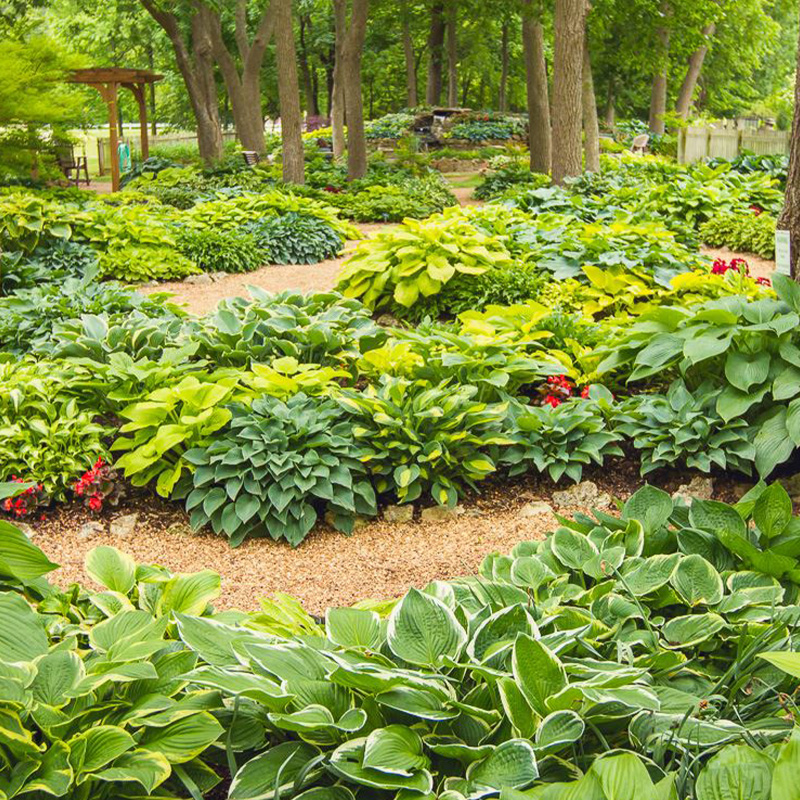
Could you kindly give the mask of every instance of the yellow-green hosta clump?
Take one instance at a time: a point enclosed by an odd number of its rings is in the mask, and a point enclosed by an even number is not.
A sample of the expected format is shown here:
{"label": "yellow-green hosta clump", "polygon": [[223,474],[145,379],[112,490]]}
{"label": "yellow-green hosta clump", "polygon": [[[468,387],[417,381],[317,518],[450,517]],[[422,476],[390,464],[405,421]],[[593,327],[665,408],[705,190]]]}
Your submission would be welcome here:
{"label": "yellow-green hosta clump", "polygon": [[479,275],[493,268],[510,266],[513,260],[501,239],[483,233],[459,209],[432,216],[424,221],[406,219],[399,228],[381,233],[357,247],[340,272],[338,288],[347,296],[358,298],[372,310],[395,303],[408,308],[420,298],[437,294],[447,282],[459,274]]}

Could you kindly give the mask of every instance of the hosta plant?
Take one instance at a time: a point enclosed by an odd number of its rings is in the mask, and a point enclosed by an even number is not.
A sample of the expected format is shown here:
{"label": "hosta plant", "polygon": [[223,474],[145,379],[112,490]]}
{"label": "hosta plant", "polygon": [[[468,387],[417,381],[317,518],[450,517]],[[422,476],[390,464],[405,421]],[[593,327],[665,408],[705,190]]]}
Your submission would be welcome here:
{"label": "hosta plant", "polygon": [[750,211],[745,212],[719,214],[710,218],[700,229],[700,236],[703,242],[712,247],[726,247],[737,252],[754,253],[766,259],[775,259],[775,241],[776,219],[768,213]]}
{"label": "hosta plant", "polygon": [[290,212],[279,216],[274,216],[250,225],[245,228],[263,253],[265,262],[277,264],[313,264],[336,257],[343,248],[345,240],[341,232],[321,218]]}
{"label": "hosta plant", "polygon": [[171,280],[178,279],[201,272],[200,268],[182,253],[170,246],[134,245],[130,244],[122,247],[111,247],[100,254],[98,258],[98,268],[101,276],[131,283],[155,280]]}
{"label": "hosta plant", "polygon": [[436,294],[457,275],[479,275],[490,269],[506,267],[511,264],[509,253],[501,241],[480,231],[457,209],[421,221],[407,220],[398,228],[380,233],[359,245],[346,262],[340,274],[338,287],[346,296],[360,298],[369,308],[378,309],[394,302],[408,308],[420,298]]}
{"label": "hosta plant", "polygon": [[241,273],[253,271],[267,260],[255,237],[240,230],[218,230],[214,228],[182,230],[177,237],[177,247],[180,253],[198,266],[202,271],[211,272]]}
{"label": "hosta plant", "polygon": [[211,526],[215,532],[227,536],[234,547],[248,537],[268,536],[274,539],[285,539],[295,547],[306,537],[320,516],[327,511],[336,527],[350,533],[356,515],[376,515],[375,497],[365,466],[360,460],[361,448],[354,443],[349,423],[340,407],[333,400],[312,398],[300,392],[285,401],[268,397],[256,399],[250,408],[240,405],[232,407],[232,418],[228,431],[205,447],[188,451],[183,458],[193,466],[193,473],[179,494],[186,496],[186,507],[194,527]]}
{"label": "hosta plant", "polygon": [[497,457],[498,464],[507,465],[511,476],[524,473],[532,467],[541,472],[546,472],[553,481],[557,481],[564,475],[576,482],[580,481],[584,466],[593,462],[602,466],[606,457],[623,455],[619,445],[622,436],[610,429],[606,419],[613,401],[609,392],[602,387],[594,386],[588,398],[572,398],[556,405],[528,406],[512,404],[503,430],[514,444],[500,448]]}
{"label": "hosta plant", "polygon": [[711,390],[707,384],[690,393],[682,380],[675,380],[664,395],[639,394],[629,399],[621,407],[615,419],[616,430],[631,439],[641,459],[641,471],[643,475],[662,467],[685,465],[708,473],[714,466],[750,474],[757,452],[752,440],[754,431],[743,418],[723,420],[715,409],[720,390]]}
{"label": "hosta plant", "polygon": [[338,402],[351,414],[352,436],[363,449],[361,459],[375,477],[376,489],[381,493],[393,492],[401,502],[412,502],[428,490],[437,504],[454,506],[460,494],[495,471],[495,465],[486,452],[490,445],[507,443],[507,438],[499,434],[499,426],[507,408],[501,403],[489,404],[476,400],[477,387],[455,385],[447,381],[437,384],[386,377],[376,386],[369,386],[362,392],[344,390],[337,396]]}

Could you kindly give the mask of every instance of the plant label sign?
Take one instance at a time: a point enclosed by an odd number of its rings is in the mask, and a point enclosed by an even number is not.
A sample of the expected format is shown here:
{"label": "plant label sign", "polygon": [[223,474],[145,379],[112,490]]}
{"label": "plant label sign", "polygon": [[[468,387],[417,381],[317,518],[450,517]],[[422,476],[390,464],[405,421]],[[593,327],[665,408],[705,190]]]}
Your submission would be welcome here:
{"label": "plant label sign", "polygon": [[791,275],[791,264],[790,260],[791,248],[791,236],[789,230],[776,230],[775,237],[775,245],[776,271],[786,275]]}

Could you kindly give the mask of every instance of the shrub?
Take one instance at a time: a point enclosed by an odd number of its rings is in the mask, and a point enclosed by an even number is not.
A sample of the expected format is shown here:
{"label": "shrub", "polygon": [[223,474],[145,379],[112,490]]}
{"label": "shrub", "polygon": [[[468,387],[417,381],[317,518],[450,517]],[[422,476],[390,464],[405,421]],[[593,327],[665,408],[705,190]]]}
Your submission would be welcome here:
{"label": "shrub", "polygon": [[98,255],[98,264],[100,275],[106,278],[111,278],[130,283],[158,280],[169,280],[178,279],[202,272],[195,263],[171,246],[140,246],[130,245],[114,246]]}
{"label": "shrub", "polygon": [[367,139],[394,138],[399,138],[407,134],[413,124],[415,118],[413,114],[407,113],[397,113],[395,114],[387,114],[380,118],[367,123],[365,133]]}
{"label": "shrub", "polygon": [[700,237],[710,247],[725,247],[738,252],[753,253],[767,259],[775,259],[775,239],[776,219],[767,213],[751,213],[725,213],[712,216],[700,229]]}
{"label": "shrub", "polygon": [[539,188],[550,184],[550,178],[546,175],[532,172],[528,164],[519,162],[513,162],[505,166],[487,174],[476,188],[474,192],[474,198],[481,200],[489,200],[499,197],[510,188],[519,187]]}
{"label": "shrub", "polygon": [[311,264],[337,257],[344,245],[344,237],[325,220],[292,212],[288,212],[245,226],[245,230],[250,232],[257,245],[266,255],[267,260],[271,263],[284,264]]}
{"label": "shrub", "polygon": [[30,255],[20,251],[9,252],[0,254],[0,295],[31,288],[42,284],[59,282],[69,278],[81,278],[96,265],[97,257],[95,251],[88,247],[65,239],[54,239],[39,246]]}
{"label": "shrub", "polygon": [[251,407],[233,406],[229,430],[206,447],[186,452],[185,459],[194,466],[186,507],[195,528],[210,524],[216,533],[226,534],[234,547],[248,537],[267,536],[277,540],[285,539],[295,547],[305,538],[325,508],[331,512],[332,521],[338,529],[351,533],[356,514],[376,515],[375,496],[343,412],[333,400],[312,398],[300,393],[284,401],[269,397],[258,398]]}
{"label": "shrub", "polygon": [[255,270],[263,263],[265,257],[254,236],[240,230],[228,231],[209,228],[197,230],[186,230],[179,233],[177,239],[178,251],[204,271],[211,272],[243,273]]}
{"label": "shrub", "polygon": [[419,298],[435,295],[458,274],[479,275],[493,268],[510,266],[512,260],[501,241],[482,232],[456,210],[452,213],[436,215],[424,221],[406,220],[397,229],[382,232],[359,245],[345,263],[339,277],[338,287],[347,297],[359,297],[369,308],[378,309],[390,305],[392,301],[406,308],[411,307]]}
{"label": "shrub", "polygon": [[214,313],[196,322],[190,334],[193,341],[198,344],[197,356],[222,366],[249,367],[252,362],[266,362],[277,356],[292,356],[300,362],[335,366],[359,358],[363,350],[381,343],[386,335],[372,320],[367,309],[357,301],[345,298],[336,292],[305,295],[290,291],[272,294],[250,286],[252,299],[237,297],[221,301]]}
{"label": "shrub", "polygon": [[642,460],[641,473],[645,475],[658,468],[684,465],[709,473],[714,466],[750,474],[756,451],[752,441],[753,431],[744,419],[723,420],[716,411],[716,405],[720,392],[703,385],[693,392],[689,391],[682,380],[675,380],[664,395],[638,395],[624,402],[616,419],[617,430],[632,440]]}
{"label": "shrub", "polygon": [[337,397],[338,401],[352,416],[352,435],[365,451],[362,459],[374,476],[378,493],[393,492],[401,502],[411,502],[429,490],[436,503],[453,507],[467,486],[473,487],[495,470],[495,465],[486,454],[489,445],[504,441],[497,430],[505,412],[504,405],[475,402],[476,386],[452,386],[447,380],[435,386],[422,381],[412,382],[398,378],[384,377],[377,387],[367,387],[364,392],[344,391]]}
{"label": "shrub", "polygon": [[550,405],[534,406],[512,405],[504,427],[504,432],[513,443],[499,451],[496,460],[500,464],[509,466],[509,474],[513,476],[526,472],[532,463],[539,472],[546,472],[553,481],[557,481],[564,475],[576,482],[581,480],[583,466],[592,462],[602,465],[606,456],[624,455],[618,444],[622,437],[610,429],[606,422],[606,417],[610,411],[612,399],[609,392],[601,387],[593,387],[592,397],[570,399]]}

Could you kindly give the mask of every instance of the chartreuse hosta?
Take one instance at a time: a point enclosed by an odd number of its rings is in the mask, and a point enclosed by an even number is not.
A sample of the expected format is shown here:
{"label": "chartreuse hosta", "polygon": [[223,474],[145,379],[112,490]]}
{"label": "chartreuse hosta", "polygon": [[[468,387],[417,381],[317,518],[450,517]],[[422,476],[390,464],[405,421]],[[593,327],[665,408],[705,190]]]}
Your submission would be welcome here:
{"label": "chartreuse hosta", "polygon": [[800,524],[782,487],[759,485],[736,505],[696,500],[687,505],[652,487],[642,488],[621,507],[619,515],[577,515],[541,541],[520,543],[509,556],[490,555],[478,575],[411,590],[396,603],[329,609],[320,625],[291,602],[270,602],[260,614],[212,612],[220,584],[210,572],[174,576],[155,566],[139,566],[110,547],[90,552],[87,573],[106,589],[91,594],[74,587],[62,595],[42,578],[54,565],[19,532],[6,524],[0,544],[0,681],[0,791],[8,798],[38,791],[76,799],[201,796],[214,784],[220,765],[232,773],[228,800],[460,800],[542,798],[546,800],[796,800],[800,746],[791,694],[796,687]]}

